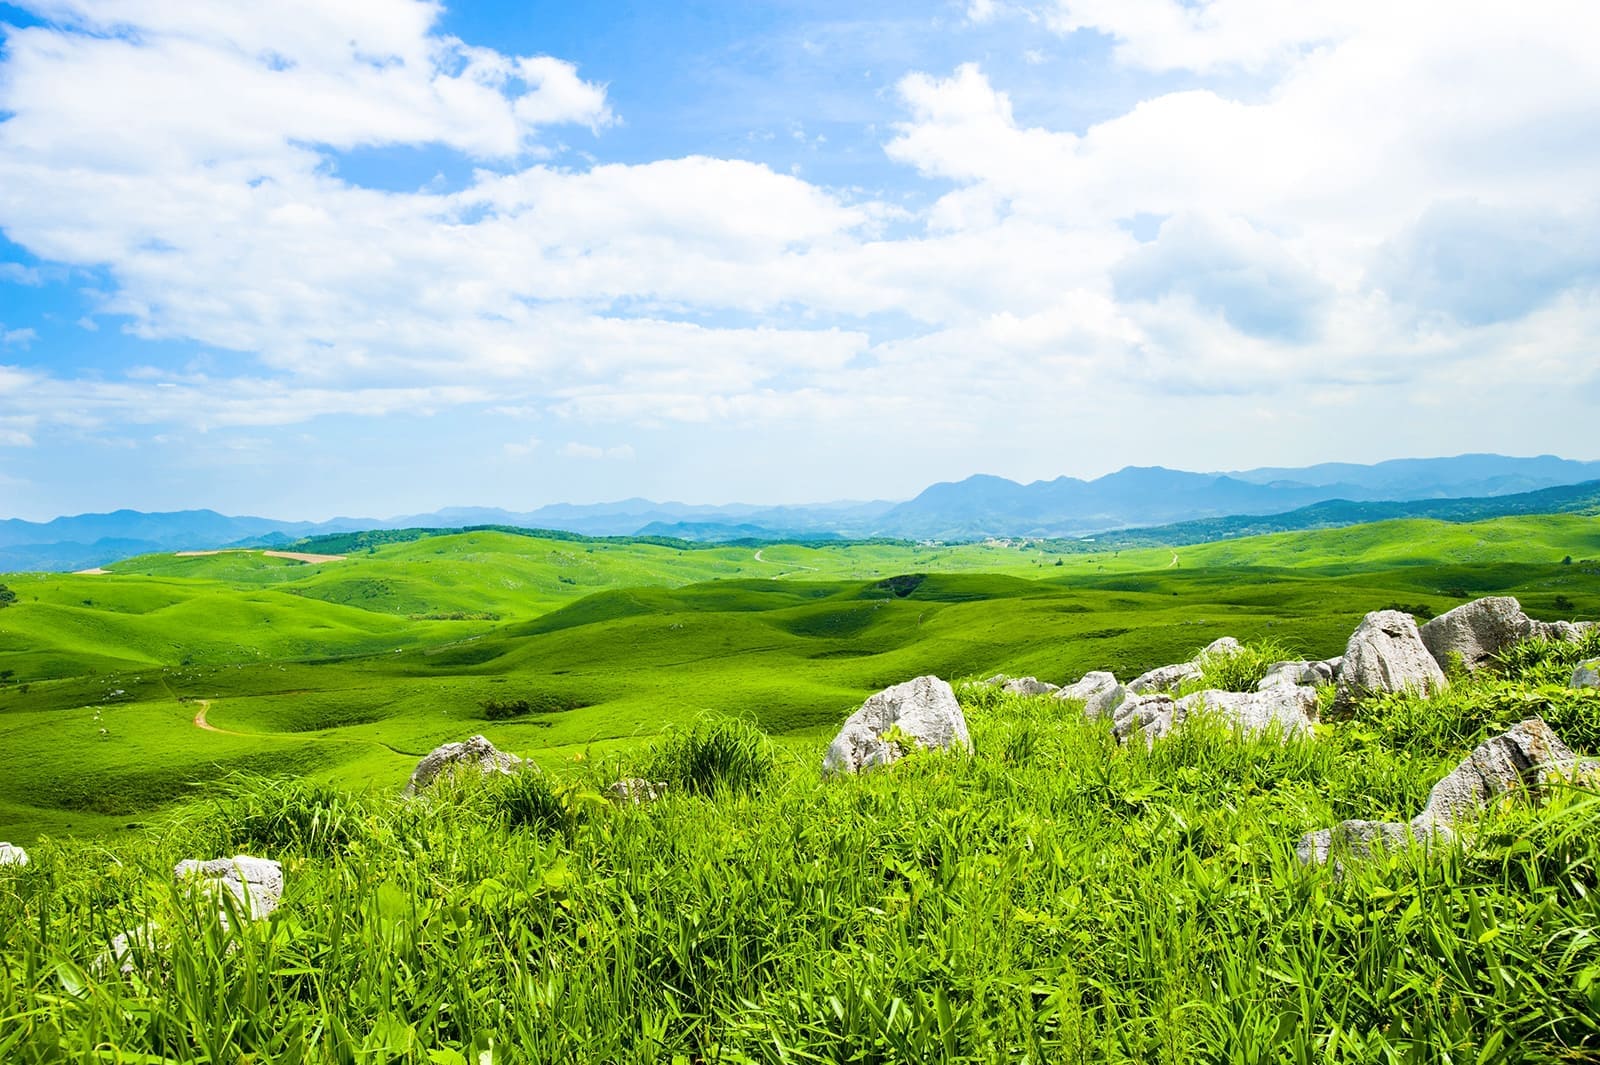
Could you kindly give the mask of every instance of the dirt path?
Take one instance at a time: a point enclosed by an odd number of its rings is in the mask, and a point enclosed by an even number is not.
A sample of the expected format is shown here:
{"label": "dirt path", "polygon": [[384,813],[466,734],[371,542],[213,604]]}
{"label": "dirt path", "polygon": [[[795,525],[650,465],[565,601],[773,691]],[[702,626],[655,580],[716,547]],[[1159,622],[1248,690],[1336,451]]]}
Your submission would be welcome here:
{"label": "dirt path", "polygon": [[[796,573],[809,572],[820,572],[816,567],[803,566],[796,564],[794,568],[775,575],[770,579],[776,580]],[[785,563],[767,560],[763,556],[763,549],[759,549],[754,552],[754,560],[762,563],[782,566]]]}
{"label": "dirt path", "polygon": [[98,567],[74,571],[74,575],[109,575],[111,571]]}
{"label": "dirt path", "polygon": [[[310,564],[314,564],[344,561],[348,557],[343,555],[320,554],[271,550],[265,550],[258,552],[265,557],[285,559]],[[246,549],[219,549],[215,550],[176,551],[173,557],[184,558],[209,557],[232,553],[247,554],[256,552]]]}
{"label": "dirt path", "polygon": [[1179,566],[1179,557],[1177,553],[1173,552],[1171,561],[1167,568],[1173,568]]}
{"label": "dirt path", "polygon": [[193,719],[193,725],[202,730],[219,734],[235,736],[242,736],[246,734],[220,728],[210,724],[207,720],[207,715],[211,706],[211,701],[198,699],[194,701],[199,708]]}

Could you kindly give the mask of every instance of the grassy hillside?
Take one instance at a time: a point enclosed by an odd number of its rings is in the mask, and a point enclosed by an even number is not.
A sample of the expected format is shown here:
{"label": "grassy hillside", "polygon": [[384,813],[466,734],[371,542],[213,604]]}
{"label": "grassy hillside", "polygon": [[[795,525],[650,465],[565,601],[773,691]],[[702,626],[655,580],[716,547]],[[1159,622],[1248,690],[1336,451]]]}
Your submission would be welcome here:
{"label": "grassy hillside", "polygon": [[[1600,1057],[1600,830],[1600,796],[1573,787],[1537,811],[1506,805],[1454,845],[1333,868],[1299,866],[1292,851],[1300,834],[1345,819],[1406,817],[1477,742],[1536,712],[1582,751],[1600,746],[1600,696],[1537,686],[1538,662],[1523,659],[1528,676],[1473,681],[1432,700],[1381,698],[1305,740],[1243,739],[1202,722],[1154,747],[1117,748],[1105,725],[1058,701],[965,692],[973,754],[922,754],[862,778],[820,779],[821,739],[777,749],[749,727],[705,722],[658,745],[549,766],[547,773],[459,784],[422,803],[306,783],[244,784],[155,828],[96,845],[42,842],[25,871],[0,873],[0,1059],[9,1061],[772,1062],[1572,1062]],[[207,904],[172,888],[171,865],[181,857],[243,852],[283,861],[288,893],[270,920],[223,927]],[[165,930],[127,979],[93,975],[113,935],[151,920]],[[596,792],[626,772],[672,782],[667,798],[645,806],[610,806]],[[830,606],[788,603],[774,629],[808,628]],[[923,600],[959,610],[972,585],[951,581]]]}
{"label": "grassy hillside", "polygon": [[[1173,549],[1059,555],[1049,545],[932,547],[884,544],[695,549],[637,542],[552,540],[487,531],[385,544],[336,562],[305,564],[247,553],[132,559],[108,575],[6,576],[19,599],[0,614],[0,838],[117,830],[240,768],[394,787],[432,746],[475,732],[550,765],[584,751],[626,750],[706,711],[745,718],[797,743],[825,734],[869,692],[918,674],[1030,673],[1059,682],[1105,667],[1124,677],[1184,657],[1217,636],[1274,637],[1310,656],[1336,655],[1363,612],[1391,605],[1437,613],[1479,594],[1516,593],[1537,617],[1600,617],[1600,537],[1595,519],[1561,516],[1466,524],[1403,522]],[[492,720],[485,705],[521,700],[543,712]]]}

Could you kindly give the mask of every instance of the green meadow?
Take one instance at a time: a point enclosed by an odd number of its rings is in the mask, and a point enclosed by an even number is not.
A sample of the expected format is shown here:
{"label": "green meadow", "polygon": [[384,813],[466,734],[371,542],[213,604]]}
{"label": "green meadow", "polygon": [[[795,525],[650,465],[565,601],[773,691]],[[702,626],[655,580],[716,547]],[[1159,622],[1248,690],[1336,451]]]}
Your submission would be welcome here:
{"label": "green meadow", "polygon": [[[0,1060],[24,1062],[872,1062],[1569,1062],[1600,1055],[1600,796],[1572,787],[1541,809],[1499,809],[1455,845],[1334,869],[1300,867],[1292,851],[1300,834],[1347,818],[1404,819],[1476,743],[1538,713],[1577,750],[1600,753],[1600,697],[1563,687],[1580,647],[1529,646],[1438,698],[1373,698],[1305,740],[1245,739],[1202,719],[1151,750],[1123,748],[1073,704],[963,687],[973,752],[918,756],[862,778],[823,780],[820,754],[842,720],[872,691],[929,671],[956,680],[1002,671],[1062,682],[1105,667],[1124,677],[1184,658],[1222,634],[1315,657],[1337,655],[1363,613],[1390,606],[1427,616],[1485,594],[1514,594],[1538,618],[1600,617],[1600,519],[1551,515],[1459,524],[1415,520],[1122,552],[1083,542],[936,546],[895,543],[700,547],[664,542],[570,540],[489,530],[349,546],[342,561],[302,562],[249,552],[128,559],[103,574],[4,576],[16,599],[0,611],[0,836],[29,846],[32,864],[0,872]],[[269,921],[228,923],[170,881],[178,858],[245,852],[283,861],[289,891]],[[534,763],[517,776],[447,785],[426,802],[401,802],[398,790],[422,753],[476,732]],[[117,933],[151,920],[166,932],[121,978],[98,962]],[[619,807],[601,793],[625,774],[670,782],[664,801]]]}
{"label": "green meadow", "polygon": [[[1062,682],[1103,667],[1124,677],[1185,657],[1219,635],[1274,639],[1311,657],[1333,656],[1364,612],[1386,606],[1437,612],[1486,593],[1516,593],[1536,617],[1600,616],[1600,520],[1563,515],[1459,524],[1413,520],[1173,548],[1102,552],[1086,541],[936,545],[885,543],[703,547],[643,541],[559,539],[481,530],[357,548],[338,562],[305,563],[251,552],[132,558],[99,575],[21,574],[3,578],[18,599],[0,611],[0,834],[23,842],[39,834],[119,832],[237,772],[309,776],[355,786],[396,787],[426,750],[476,732],[546,765],[635,745],[707,712],[747,719],[787,744],[823,739],[869,692],[925,672],[953,678],[1003,671]],[[493,704],[528,705],[519,716],[495,716]]]}

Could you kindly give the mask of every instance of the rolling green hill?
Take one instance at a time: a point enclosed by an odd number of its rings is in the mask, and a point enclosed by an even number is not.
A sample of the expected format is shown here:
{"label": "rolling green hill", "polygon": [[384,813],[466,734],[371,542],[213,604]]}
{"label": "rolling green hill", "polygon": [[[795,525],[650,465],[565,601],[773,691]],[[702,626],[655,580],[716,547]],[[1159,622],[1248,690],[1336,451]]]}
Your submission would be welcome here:
{"label": "rolling green hill", "polygon": [[[148,556],[116,564],[108,575],[8,575],[18,600],[0,613],[0,837],[51,831],[103,831],[161,808],[202,782],[244,767],[394,786],[431,746],[475,732],[546,763],[634,744],[707,710],[746,718],[783,737],[822,736],[871,691],[924,672],[957,677],[1003,671],[1061,682],[1102,667],[1126,676],[1184,657],[1219,635],[1277,637],[1311,656],[1335,655],[1363,612],[1392,605],[1437,612],[1483,593],[1516,593],[1537,617],[1597,617],[1600,604],[1600,521],[1572,514],[1463,524],[1412,520],[1182,547],[1100,551],[1047,543],[928,546],[893,543],[701,547],[622,540],[554,539],[489,530],[373,543],[341,560],[308,563],[241,552],[192,557]],[[484,704],[522,701],[559,710],[491,721]]]}

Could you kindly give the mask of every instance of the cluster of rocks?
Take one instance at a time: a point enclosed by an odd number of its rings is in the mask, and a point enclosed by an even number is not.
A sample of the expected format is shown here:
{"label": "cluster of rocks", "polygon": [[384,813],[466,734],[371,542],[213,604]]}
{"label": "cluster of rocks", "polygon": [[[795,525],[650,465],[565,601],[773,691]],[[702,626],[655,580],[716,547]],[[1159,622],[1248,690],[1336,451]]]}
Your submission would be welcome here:
{"label": "cluster of rocks", "polygon": [[[1125,684],[1108,671],[1091,672],[1063,688],[1031,676],[1012,678],[1000,673],[977,683],[1015,694],[1046,696],[1081,703],[1090,719],[1110,718],[1113,734],[1124,744],[1138,737],[1149,745],[1180,727],[1191,715],[1202,714],[1221,719],[1250,734],[1273,730],[1285,738],[1309,734],[1319,715],[1319,689],[1335,685],[1334,706],[1345,707],[1375,693],[1409,691],[1428,696],[1448,686],[1446,668],[1477,670],[1517,641],[1534,637],[1572,641],[1583,635],[1593,623],[1543,622],[1528,617],[1513,597],[1488,597],[1460,606],[1419,627],[1409,614],[1389,609],[1367,614],[1348,640],[1344,654],[1331,659],[1282,661],[1271,665],[1253,692],[1203,690],[1180,696],[1180,689],[1204,677],[1208,662],[1244,650],[1231,636],[1216,640],[1188,661],[1151,669]],[[912,747],[935,749],[970,745],[964,716],[948,683],[925,675],[873,695],[847,720],[824,756],[824,773],[851,772],[896,761]],[[1329,831],[1330,836],[1393,839],[1403,829],[1356,821]],[[1600,660],[1578,667],[1572,685],[1600,687]]]}
{"label": "cluster of rocks", "polygon": [[1307,833],[1299,842],[1295,854],[1304,863],[1321,864],[1339,856],[1354,859],[1365,858],[1380,850],[1402,850],[1413,845],[1428,848],[1439,842],[1448,842],[1463,823],[1475,819],[1499,802],[1510,800],[1540,803],[1557,781],[1591,780],[1600,772],[1600,762],[1579,760],[1541,718],[1531,718],[1478,746],[1458,767],[1434,786],[1422,811],[1407,822],[1348,820],[1330,828]]}

